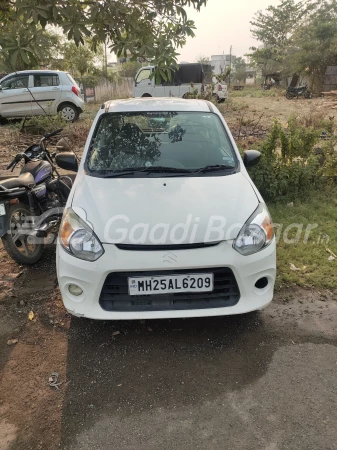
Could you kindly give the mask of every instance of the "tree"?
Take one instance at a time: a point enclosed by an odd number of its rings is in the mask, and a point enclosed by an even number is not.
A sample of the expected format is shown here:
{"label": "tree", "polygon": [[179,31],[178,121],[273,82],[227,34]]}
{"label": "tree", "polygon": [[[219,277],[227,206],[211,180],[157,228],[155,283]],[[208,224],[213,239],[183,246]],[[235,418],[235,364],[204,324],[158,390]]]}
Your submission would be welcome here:
{"label": "tree", "polygon": [[322,89],[327,66],[332,65],[337,65],[337,0],[320,0],[312,2],[308,18],[305,23],[298,27],[293,37],[293,43],[295,50],[292,55],[291,64],[292,70],[298,73],[304,73],[311,77],[311,87],[319,91]]}
{"label": "tree", "polygon": [[246,80],[246,76],[247,64],[245,60],[241,57],[237,57],[235,61],[234,68],[234,72],[233,77],[240,82]]}
{"label": "tree", "polygon": [[257,65],[261,67],[263,72],[270,73],[280,70],[282,64],[286,57],[286,52],[291,43],[292,37],[294,32],[306,15],[308,8],[303,1],[297,2],[294,0],[282,0],[279,6],[270,6],[264,11],[258,11],[251,22],[252,27],[251,31],[253,37],[264,44],[263,48],[251,47],[252,53],[248,55]]}
{"label": "tree", "polygon": [[[29,35],[40,25],[44,28],[48,25],[60,27],[69,40],[75,41],[76,45],[83,44],[86,37],[91,37],[94,51],[99,43],[103,43],[108,39],[110,43],[110,49],[120,57],[125,56],[129,52],[135,57],[143,57],[152,62],[156,62],[159,71],[166,76],[166,72],[172,64],[176,63],[177,49],[185,44],[187,37],[194,36],[194,22],[188,19],[185,7],[191,6],[198,10],[205,4],[207,0],[130,0],[126,2],[122,0],[73,0],[30,0],[17,0],[7,1],[2,0],[0,4],[0,21],[2,30],[0,38],[0,45],[3,50],[8,50],[8,43],[4,37],[7,32],[8,27],[20,22]],[[21,46],[20,52],[23,59],[31,52]]]}
{"label": "tree", "polygon": [[211,63],[211,62],[210,58],[204,55],[200,55],[196,58],[196,62],[202,64],[206,65],[210,65]]}
{"label": "tree", "polygon": [[135,78],[136,75],[142,64],[137,61],[130,61],[122,64],[121,71],[121,75],[128,78]]}
{"label": "tree", "polygon": [[[90,39],[85,39],[84,45],[76,46],[75,42],[67,42],[63,44],[61,52],[63,56],[62,66],[64,70],[69,70],[73,74],[77,73],[81,76],[88,74],[92,74],[97,67],[103,64],[104,65],[104,55],[103,46],[101,43],[97,48],[95,53],[92,49],[92,44]],[[104,66],[102,71],[104,72]]]}
{"label": "tree", "polygon": [[254,27],[252,31],[254,36],[265,44],[264,48],[253,48],[253,53],[250,55],[254,62],[262,67],[265,74],[281,70],[283,75],[302,74],[311,78],[311,90],[314,86],[317,91],[321,90],[327,66],[337,64],[337,0],[309,0],[295,4],[293,0],[283,0],[278,8],[269,6],[265,13],[258,12],[251,23]]}
{"label": "tree", "polygon": [[8,73],[14,70],[19,70],[32,69],[32,68],[48,66],[53,62],[60,49],[61,43],[60,37],[57,33],[43,29],[40,25],[34,26],[26,30],[21,21],[14,24],[8,24],[1,34],[2,50],[0,58],[3,66]]}

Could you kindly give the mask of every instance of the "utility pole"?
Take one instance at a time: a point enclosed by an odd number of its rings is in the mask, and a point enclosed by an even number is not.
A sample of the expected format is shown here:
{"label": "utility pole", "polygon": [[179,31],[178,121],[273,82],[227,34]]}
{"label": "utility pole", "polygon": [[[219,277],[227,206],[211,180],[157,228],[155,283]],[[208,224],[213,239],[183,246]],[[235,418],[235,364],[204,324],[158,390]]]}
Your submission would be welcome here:
{"label": "utility pole", "polygon": [[104,68],[103,68],[105,76],[107,77],[107,43],[105,38],[104,45]]}
{"label": "utility pole", "polygon": [[232,58],[232,44],[230,47],[230,61],[229,68],[230,66],[229,81],[229,86],[230,88],[231,78],[231,74]]}

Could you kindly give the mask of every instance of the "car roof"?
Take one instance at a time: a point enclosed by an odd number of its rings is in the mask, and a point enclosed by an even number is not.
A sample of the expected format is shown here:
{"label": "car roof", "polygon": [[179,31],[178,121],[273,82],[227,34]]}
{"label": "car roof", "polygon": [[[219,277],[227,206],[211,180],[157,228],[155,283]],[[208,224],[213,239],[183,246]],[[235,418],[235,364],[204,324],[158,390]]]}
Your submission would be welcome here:
{"label": "car roof", "polygon": [[57,70],[45,69],[41,69],[39,70],[30,70],[18,71],[10,73],[5,76],[6,77],[18,74],[29,74],[40,73],[38,74],[45,73],[45,74],[52,73],[69,73],[67,72]]}
{"label": "car roof", "polygon": [[122,100],[114,100],[106,102],[102,105],[102,109],[105,109],[105,112],[120,112],[151,111],[174,111],[197,112],[209,112],[213,111],[212,105],[208,102],[204,100],[192,99],[186,99],[170,97],[162,98],[145,97],[143,98],[134,98]]}

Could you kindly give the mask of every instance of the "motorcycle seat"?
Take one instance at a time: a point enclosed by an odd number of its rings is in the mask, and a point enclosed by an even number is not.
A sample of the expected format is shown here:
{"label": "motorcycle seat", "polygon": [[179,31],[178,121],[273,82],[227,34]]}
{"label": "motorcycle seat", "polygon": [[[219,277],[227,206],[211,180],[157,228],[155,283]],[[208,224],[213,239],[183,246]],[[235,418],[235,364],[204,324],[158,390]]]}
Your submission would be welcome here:
{"label": "motorcycle seat", "polygon": [[17,187],[27,187],[31,186],[35,184],[35,181],[33,175],[29,173],[25,173],[16,177],[5,179],[7,180],[0,181],[0,185],[6,188],[7,189],[11,189]]}
{"label": "motorcycle seat", "polygon": [[306,88],[306,86],[302,86],[298,87],[288,87],[288,91],[294,91],[292,92],[300,91]]}

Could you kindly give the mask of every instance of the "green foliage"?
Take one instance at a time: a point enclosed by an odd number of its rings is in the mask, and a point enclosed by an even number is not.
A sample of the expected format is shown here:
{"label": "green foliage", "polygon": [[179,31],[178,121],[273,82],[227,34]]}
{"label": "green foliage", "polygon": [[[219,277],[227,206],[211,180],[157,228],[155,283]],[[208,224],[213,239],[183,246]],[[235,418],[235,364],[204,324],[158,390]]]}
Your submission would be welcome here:
{"label": "green foliage", "polygon": [[289,43],[289,38],[298,24],[304,12],[304,1],[298,2],[294,0],[282,0],[278,6],[268,6],[265,12],[258,11],[251,22],[250,22],[253,27],[251,31],[254,38],[263,43],[274,47],[280,50],[280,57],[283,49]]}
{"label": "green foliage", "polygon": [[274,88],[273,88],[269,90],[264,90],[260,88],[258,88],[254,86],[245,86],[244,90],[236,91],[232,90],[230,93],[230,97],[233,98],[242,98],[246,97],[257,98],[264,98],[277,97],[284,96],[285,92],[284,89]]}
{"label": "green foliage", "polygon": [[184,98],[191,99],[202,99],[210,101],[215,101],[213,93],[214,87],[214,83],[212,83],[206,86],[204,86],[204,89],[200,91],[196,88],[194,88],[194,83],[191,82],[192,91],[189,92],[185,94]]}
{"label": "green foliage", "polygon": [[95,54],[90,48],[90,44],[91,43],[87,42],[83,45],[78,46],[72,42],[68,42],[63,46],[62,50],[64,62],[65,65],[68,70],[71,69],[72,73],[77,72],[79,73],[81,77],[82,77],[92,71],[94,67]]}
{"label": "green foliage", "polygon": [[278,7],[270,6],[263,12],[258,12],[251,23],[253,36],[264,44],[263,48],[251,48],[252,52],[250,56],[253,62],[261,68],[264,74],[273,73],[280,70],[285,77],[296,73],[310,77],[311,81],[311,90],[314,86],[316,91],[321,91],[324,77],[327,66],[337,64],[337,0],[310,0],[297,2],[293,0],[282,0]]}
{"label": "green foliage", "polygon": [[276,6],[269,6],[264,12],[258,11],[251,22],[252,28],[251,30],[253,37],[264,44],[264,48],[259,49],[254,47],[250,49],[254,51],[249,55],[256,64],[261,67],[264,73],[272,73],[280,70],[283,62],[286,58],[286,53],[287,49],[291,43],[291,38],[296,28],[299,24],[304,13],[305,5],[304,1],[298,2],[294,0],[282,0],[280,4]]}
{"label": "green foliage", "polygon": [[214,76],[219,83],[224,82],[226,81],[231,73],[231,68],[229,68],[223,73],[218,75],[214,75]]}
{"label": "green foliage", "polygon": [[60,36],[56,33],[44,29],[39,25],[33,25],[27,30],[23,21],[19,19],[14,23],[9,23],[1,29],[0,44],[2,51],[0,56],[0,60],[6,72],[12,72],[13,68],[17,70],[33,69],[39,66],[44,66],[52,63],[60,48]]}
{"label": "green foliage", "polygon": [[309,20],[296,30],[293,37],[294,46],[301,51],[293,51],[291,55],[291,68],[298,73],[305,73],[311,77],[311,89],[315,88],[319,93],[322,89],[327,65],[337,65],[337,2],[333,0],[331,1],[320,1],[318,6],[309,16]]}
{"label": "green foliage", "polygon": [[0,21],[2,25],[2,32],[0,38],[0,46],[4,47],[7,43],[5,30],[12,25],[17,26],[19,20],[23,32],[32,36],[29,47],[21,47],[23,60],[30,53],[30,49],[36,52],[37,48],[34,32],[40,25],[43,29],[48,25],[59,27],[67,37],[77,45],[84,44],[86,38],[91,38],[94,51],[100,43],[109,42],[110,50],[120,57],[126,57],[128,52],[135,57],[145,58],[150,62],[155,62],[159,70],[168,70],[171,65],[176,62],[177,49],[185,44],[187,37],[193,37],[195,26],[193,21],[187,18],[186,6],[192,7],[199,11],[202,6],[206,4],[206,0],[177,0],[147,1],[131,0],[127,2],[123,0],[104,0],[97,2],[89,2],[85,0],[74,0],[66,3],[62,0],[14,0],[10,2],[4,2],[0,10]]}
{"label": "green foliage", "polygon": [[136,75],[138,71],[142,66],[142,64],[137,61],[130,61],[122,64],[121,71],[121,75],[125,77],[131,78],[135,78]]}
{"label": "green foliage", "polygon": [[234,71],[233,78],[239,82],[244,82],[246,79],[246,74],[247,64],[245,60],[241,57],[237,57],[234,66]]}
{"label": "green foliage", "polygon": [[[337,190],[319,192],[309,192],[305,199],[295,199],[293,208],[282,202],[268,204],[274,223],[280,225],[280,237],[277,247],[277,265],[278,269],[276,282],[277,288],[287,285],[295,284],[310,287],[337,289],[337,272],[334,261],[328,261],[329,255],[326,250],[327,247],[337,254],[337,229],[336,225],[337,203]],[[283,234],[291,224],[303,224],[300,240],[296,243],[290,243],[283,239]],[[310,233],[307,241],[303,240],[308,225],[318,224]],[[296,271],[290,270],[290,262],[302,270]],[[291,231],[285,235],[290,238]],[[297,228],[292,230],[296,232]]]}
{"label": "green foliage", "polygon": [[53,116],[40,115],[42,116],[34,116],[26,120],[24,119],[20,122],[15,125],[21,131],[27,134],[37,134],[42,135],[53,131],[60,128],[67,126],[67,122],[61,117],[61,113]]}
{"label": "green foliage", "polygon": [[[296,117],[292,115],[288,121],[288,128],[283,128],[279,122],[275,121],[270,133],[260,146],[261,158],[260,164],[251,169],[251,175],[254,182],[265,199],[273,201],[278,200],[293,200],[299,198],[305,198],[311,190],[320,189],[329,182],[330,177],[337,175],[337,156],[333,147],[335,143],[333,137],[319,148],[315,148],[320,138],[322,131],[326,132],[328,123],[324,120],[318,120],[315,126],[308,126]],[[328,131],[332,131],[331,124]]]}

